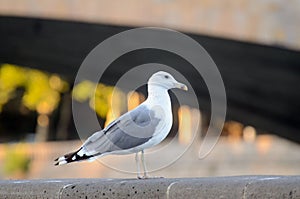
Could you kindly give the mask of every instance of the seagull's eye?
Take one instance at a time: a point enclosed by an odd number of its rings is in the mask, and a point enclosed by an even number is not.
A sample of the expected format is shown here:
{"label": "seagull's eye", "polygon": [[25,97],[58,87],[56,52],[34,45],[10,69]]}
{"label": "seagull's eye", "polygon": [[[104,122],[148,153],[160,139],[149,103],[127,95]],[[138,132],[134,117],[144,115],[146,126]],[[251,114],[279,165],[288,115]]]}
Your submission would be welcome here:
{"label": "seagull's eye", "polygon": [[170,77],[167,75],[163,76],[167,79]]}

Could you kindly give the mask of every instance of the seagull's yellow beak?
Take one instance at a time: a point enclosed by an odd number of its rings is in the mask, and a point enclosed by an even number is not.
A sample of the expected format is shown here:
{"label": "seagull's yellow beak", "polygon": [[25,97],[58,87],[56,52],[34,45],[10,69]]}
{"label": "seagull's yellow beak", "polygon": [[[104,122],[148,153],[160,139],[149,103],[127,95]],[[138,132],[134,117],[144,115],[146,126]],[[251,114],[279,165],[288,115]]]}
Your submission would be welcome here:
{"label": "seagull's yellow beak", "polygon": [[176,87],[174,88],[176,88],[187,91],[188,89],[188,88],[185,84],[178,82],[176,82],[174,86]]}

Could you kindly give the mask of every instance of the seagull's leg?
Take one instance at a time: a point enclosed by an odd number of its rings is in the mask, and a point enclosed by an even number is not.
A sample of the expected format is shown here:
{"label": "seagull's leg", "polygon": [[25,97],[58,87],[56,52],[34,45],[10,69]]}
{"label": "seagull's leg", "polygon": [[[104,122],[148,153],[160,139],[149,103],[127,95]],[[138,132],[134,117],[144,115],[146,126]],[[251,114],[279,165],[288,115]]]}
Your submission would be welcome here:
{"label": "seagull's leg", "polygon": [[135,155],[135,159],[137,168],[137,178],[141,179],[142,178],[140,174],[140,164],[138,154],[139,153],[138,151]]}
{"label": "seagull's leg", "polygon": [[164,178],[162,177],[153,177],[148,175],[147,172],[145,161],[144,154],[144,150],[142,150],[141,153],[141,160],[143,165],[144,175],[142,178],[144,179],[151,178]]}
{"label": "seagull's leg", "polygon": [[141,153],[141,159],[143,166],[144,174],[144,178],[149,178],[148,174],[147,176],[147,171],[144,157],[144,150],[142,150]]}

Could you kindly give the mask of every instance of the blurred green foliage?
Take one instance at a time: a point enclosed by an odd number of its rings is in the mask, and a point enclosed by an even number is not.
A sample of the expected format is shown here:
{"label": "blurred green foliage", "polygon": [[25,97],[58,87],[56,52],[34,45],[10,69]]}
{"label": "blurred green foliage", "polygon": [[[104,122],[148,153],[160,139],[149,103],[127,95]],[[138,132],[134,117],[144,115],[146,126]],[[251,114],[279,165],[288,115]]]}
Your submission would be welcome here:
{"label": "blurred green foliage", "polygon": [[16,175],[23,175],[27,173],[29,171],[31,159],[27,149],[25,145],[21,143],[20,143],[5,147],[6,152],[4,153],[5,155],[3,165],[3,167],[5,175],[9,176]]}
{"label": "blurred green foliage", "polygon": [[[24,94],[22,98],[23,105],[30,110],[36,111],[40,114],[51,114],[53,110],[57,107],[60,101],[61,92],[62,93],[69,91],[69,84],[56,74],[50,74],[39,70],[27,68],[10,64],[2,64],[0,67],[0,114],[4,105],[11,99],[15,97],[15,92],[17,88],[24,88]],[[88,101],[91,108],[102,118],[106,119],[108,113],[111,111],[112,107],[117,111],[114,112],[121,112],[127,104],[123,104],[125,96],[123,92],[117,88],[99,83],[98,84],[88,81],[83,81],[73,87],[72,93],[73,99],[74,99],[80,102]]]}
{"label": "blurred green foliage", "polygon": [[115,111],[120,113],[122,109],[123,110],[126,105],[122,104],[122,102],[125,96],[123,92],[119,89],[115,87],[111,86],[108,86],[101,83],[97,84],[86,80],[81,82],[74,86],[72,93],[73,99],[74,99],[80,102],[89,101],[89,105],[100,117],[105,118],[106,118],[108,113],[112,108],[116,109]]}
{"label": "blurred green foliage", "polygon": [[66,92],[70,88],[67,82],[63,80],[57,75],[53,74],[49,74],[38,70],[26,68],[10,64],[3,64],[0,68],[0,113],[2,108],[8,101],[14,97],[15,91],[18,88],[23,88],[25,91],[24,95],[22,99],[24,106],[31,110],[36,111],[40,113],[48,114],[52,112],[57,106],[60,100],[60,93]]}

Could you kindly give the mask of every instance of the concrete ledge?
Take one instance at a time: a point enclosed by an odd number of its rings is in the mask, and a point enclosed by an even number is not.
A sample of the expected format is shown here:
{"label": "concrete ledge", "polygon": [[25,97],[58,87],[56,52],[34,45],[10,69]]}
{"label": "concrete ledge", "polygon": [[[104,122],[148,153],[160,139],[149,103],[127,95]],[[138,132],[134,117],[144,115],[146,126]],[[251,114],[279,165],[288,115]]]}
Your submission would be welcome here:
{"label": "concrete ledge", "polygon": [[4,180],[0,181],[0,198],[54,198],[58,199],[73,198],[81,198],[85,199],[92,198],[241,198],[245,199],[250,198],[300,198],[300,176],[238,176],[234,177],[222,177],[166,179],[167,178],[138,180],[136,179],[79,179],[23,180]]}

